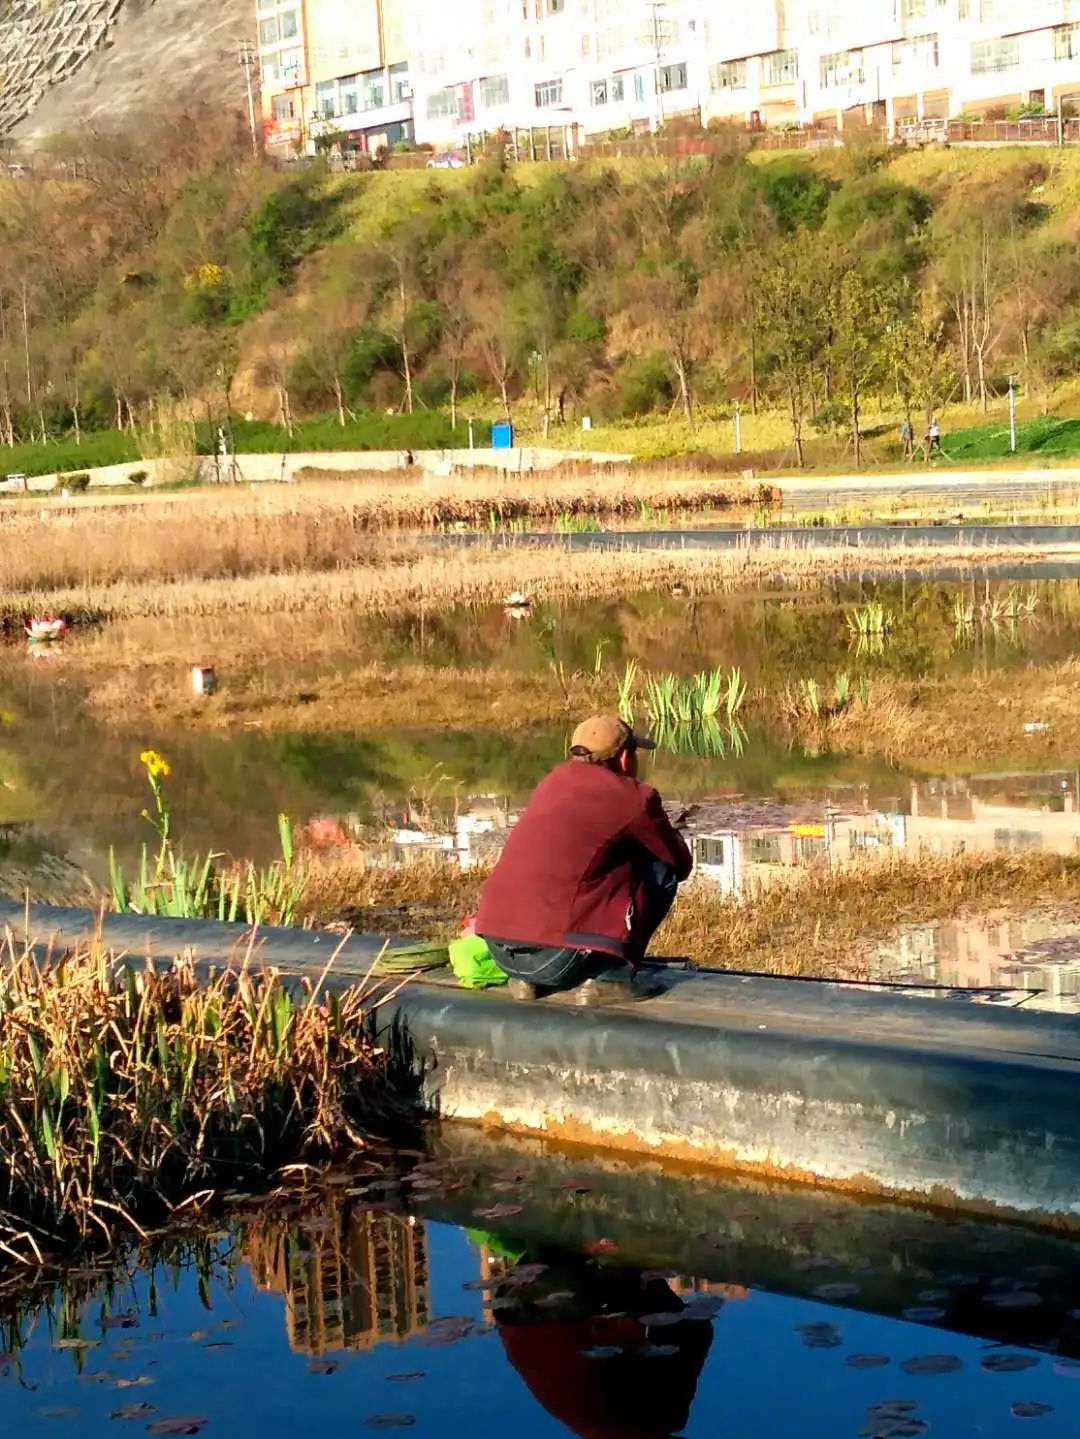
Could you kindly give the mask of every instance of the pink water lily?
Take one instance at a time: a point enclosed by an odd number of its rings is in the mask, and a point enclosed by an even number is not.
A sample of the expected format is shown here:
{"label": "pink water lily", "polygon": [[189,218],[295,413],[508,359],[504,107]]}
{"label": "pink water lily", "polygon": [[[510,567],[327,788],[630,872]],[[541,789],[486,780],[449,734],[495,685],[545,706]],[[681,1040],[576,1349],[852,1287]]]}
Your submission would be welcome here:
{"label": "pink water lily", "polygon": [[25,628],[27,636],[32,640],[45,641],[55,641],[63,638],[70,628],[68,621],[56,616],[45,618],[33,618]]}

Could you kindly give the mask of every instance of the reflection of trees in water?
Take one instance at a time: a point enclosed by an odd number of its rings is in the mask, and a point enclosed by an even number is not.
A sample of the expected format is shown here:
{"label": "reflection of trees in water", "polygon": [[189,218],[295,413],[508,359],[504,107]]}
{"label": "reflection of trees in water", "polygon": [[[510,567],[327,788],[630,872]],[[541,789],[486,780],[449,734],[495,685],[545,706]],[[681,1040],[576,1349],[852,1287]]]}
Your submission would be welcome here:
{"label": "reflection of trees in water", "polygon": [[[230,1292],[236,1281],[237,1253],[233,1240],[214,1239],[203,1232],[174,1238],[146,1250],[123,1252],[89,1266],[37,1277],[26,1273],[25,1267],[9,1272],[0,1284],[0,1350],[17,1367],[30,1340],[44,1336],[55,1347],[71,1349],[73,1361],[81,1369],[90,1346],[112,1327],[137,1328],[143,1321],[158,1317],[158,1294],[177,1290],[184,1281],[194,1281],[200,1297],[208,1306],[213,1291]],[[146,1302],[142,1306],[131,1279],[136,1267],[145,1275]]]}

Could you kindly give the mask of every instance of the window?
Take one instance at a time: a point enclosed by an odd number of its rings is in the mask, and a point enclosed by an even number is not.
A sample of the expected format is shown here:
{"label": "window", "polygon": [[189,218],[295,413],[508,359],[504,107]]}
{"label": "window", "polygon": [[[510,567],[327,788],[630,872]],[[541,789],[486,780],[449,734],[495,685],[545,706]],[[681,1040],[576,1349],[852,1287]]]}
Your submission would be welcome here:
{"label": "window", "polygon": [[279,61],[281,77],[289,84],[303,84],[303,51],[296,49],[280,52]]}
{"label": "window", "polygon": [[1080,24],[1054,26],[1053,35],[1053,59],[1058,60],[1071,60],[1080,58]]}
{"label": "window", "polygon": [[752,834],[747,837],[747,857],[749,862],[760,863],[780,864],[782,860],[781,842],[779,835],[757,834]]}
{"label": "window", "polygon": [[563,93],[563,83],[562,78],[538,83],[534,87],[535,106],[539,109],[549,108],[562,103]]}
{"label": "window", "polygon": [[411,96],[412,90],[407,63],[401,63],[391,67],[389,73],[394,104],[399,104],[406,102]]}
{"label": "window", "polygon": [[624,101],[625,95],[625,90],[624,77],[620,76],[616,76],[611,78],[609,89],[609,96],[612,103],[620,103]]}
{"label": "window", "polygon": [[280,16],[280,34],[282,40],[295,38],[299,32],[299,19],[297,11],[289,11]]}
{"label": "window", "polygon": [[362,110],[368,110],[380,108],[386,104],[385,78],[382,70],[367,73],[361,76],[360,105]]}
{"label": "window", "polygon": [[687,66],[684,62],[679,64],[660,66],[658,71],[659,87],[660,91],[665,93],[687,89]]}
{"label": "window", "polygon": [[259,37],[261,46],[270,46],[276,44],[279,38],[278,22],[277,18],[261,21],[259,27]]}
{"label": "window", "polygon": [[335,81],[325,81],[317,83],[315,108],[318,116],[324,119],[333,119],[338,112],[337,107],[337,86]]}
{"label": "window", "polygon": [[812,862],[827,856],[827,844],[824,838],[813,836],[799,835],[794,837],[794,851],[796,859],[807,862]]}
{"label": "window", "polygon": [[281,79],[280,75],[278,63],[276,59],[270,59],[263,62],[262,67],[262,81],[264,88]]}
{"label": "window", "polygon": [[1019,37],[1002,37],[986,40],[973,42],[971,49],[971,71],[972,75],[994,73],[1017,67],[1020,63]]}
{"label": "window", "polygon": [[272,104],[273,119],[278,122],[293,119],[295,115],[294,100],[291,95],[275,95]]}
{"label": "window", "polygon": [[841,51],[821,57],[819,69],[821,89],[840,88],[863,83],[863,51]]}
{"label": "window", "polygon": [[745,61],[731,61],[714,65],[710,72],[710,86],[713,91],[738,90],[746,88],[747,76],[747,70]]}
{"label": "window", "polygon": [[924,18],[927,11],[927,0],[901,0],[900,10],[903,19],[909,19]]}
{"label": "window", "polygon": [[709,836],[698,836],[696,840],[697,862],[702,865],[721,866],[725,865],[726,842],[724,838]]}
{"label": "window", "polygon": [[458,118],[458,94],[455,87],[447,87],[430,93],[427,100],[427,119]]}
{"label": "window", "polygon": [[591,103],[595,106],[607,105],[609,98],[609,88],[607,80],[601,80],[592,82],[591,89]]}
{"label": "window", "polygon": [[340,107],[339,113],[351,115],[357,113],[360,107],[359,100],[359,83],[357,75],[344,77],[339,81]]}
{"label": "window", "polygon": [[640,72],[634,73],[634,94],[636,102],[643,103],[645,99],[645,80],[644,75]]}
{"label": "window", "polygon": [[508,75],[493,76],[480,79],[480,100],[482,108],[492,108],[506,105],[510,102]]}
{"label": "window", "polygon": [[1042,846],[1042,837],[1040,832],[1020,829],[1003,828],[994,830],[994,844],[996,850],[1039,850]]}
{"label": "window", "polygon": [[903,41],[893,42],[891,58],[894,73],[910,65],[936,69],[939,64],[939,47],[937,34],[919,36]]}
{"label": "window", "polygon": [[784,50],[769,53],[763,57],[763,83],[770,86],[791,84],[798,79],[798,59],[797,52],[793,50]]}
{"label": "window", "polygon": [[550,15],[564,13],[565,9],[565,0],[547,0],[547,14]]}

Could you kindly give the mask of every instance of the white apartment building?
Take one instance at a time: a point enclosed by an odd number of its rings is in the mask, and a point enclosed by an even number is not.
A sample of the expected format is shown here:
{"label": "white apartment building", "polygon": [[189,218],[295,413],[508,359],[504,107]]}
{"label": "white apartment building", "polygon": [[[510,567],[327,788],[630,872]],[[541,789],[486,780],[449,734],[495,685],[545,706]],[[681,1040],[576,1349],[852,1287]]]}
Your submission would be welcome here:
{"label": "white apartment building", "polygon": [[405,0],[256,0],[260,77],[266,141],[270,150],[312,152],[320,138],[332,136],[343,149],[362,153],[412,138],[412,91],[409,76]]}
{"label": "white apartment building", "polygon": [[858,120],[892,126],[906,119],[981,114],[1031,100],[1053,110],[1059,98],[1080,96],[1080,0],[757,0],[748,6],[743,0],[404,0],[412,8],[408,29],[417,139],[447,146],[482,131],[576,126],[580,135],[651,129],[678,116],[774,125],[783,123],[842,125]]}

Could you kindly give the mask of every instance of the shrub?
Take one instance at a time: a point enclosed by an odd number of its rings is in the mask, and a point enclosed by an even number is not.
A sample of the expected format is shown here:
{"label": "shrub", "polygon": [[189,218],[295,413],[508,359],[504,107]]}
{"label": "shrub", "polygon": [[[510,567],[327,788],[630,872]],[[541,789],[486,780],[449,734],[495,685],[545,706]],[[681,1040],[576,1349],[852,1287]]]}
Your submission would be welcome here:
{"label": "shrub", "polygon": [[63,485],[73,493],[79,494],[87,492],[91,479],[89,472],[76,472],[62,476]]}
{"label": "shrub", "polygon": [[147,469],[138,469],[130,472],[127,477],[130,483],[137,485],[143,485],[149,477]]}

